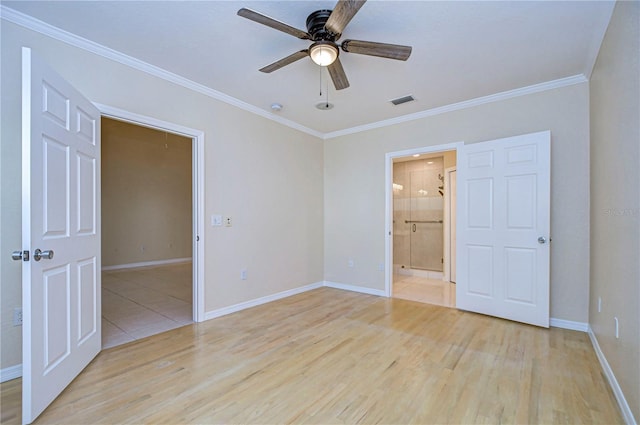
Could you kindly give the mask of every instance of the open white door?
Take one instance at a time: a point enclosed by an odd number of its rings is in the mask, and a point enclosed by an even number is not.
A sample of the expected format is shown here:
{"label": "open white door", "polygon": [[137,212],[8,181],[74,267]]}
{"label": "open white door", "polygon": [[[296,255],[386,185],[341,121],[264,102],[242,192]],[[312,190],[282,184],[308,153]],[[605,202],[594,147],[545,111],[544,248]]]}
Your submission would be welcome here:
{"label": "open white door", "polygon": [[550,131],[462,146],[458,151],[458,173],[456,301],[457,308],[545,327],[549,327],[550,185]]}
{"label": "open white door", "polygon": [[22,226],[23,262],[22,272],[23,304],[23,423],[31,423],[101,350],[100,275],[100,113],[95,107],[27,48],[22,49]]}

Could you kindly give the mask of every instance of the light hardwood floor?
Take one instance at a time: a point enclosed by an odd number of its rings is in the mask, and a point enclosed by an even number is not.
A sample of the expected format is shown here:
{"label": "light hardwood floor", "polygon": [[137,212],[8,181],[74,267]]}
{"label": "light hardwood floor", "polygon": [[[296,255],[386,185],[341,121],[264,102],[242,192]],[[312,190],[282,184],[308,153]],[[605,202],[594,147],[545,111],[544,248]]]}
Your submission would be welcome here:
{"label": "light hardwood floor", "polygon": [[[610,424],[624,423],[586,334],[562,329],[543,329],[471,313],[398,299],[390,299],[327,288],[322,288],[206,322],[193,324],[103,351],[39,418],[37,424],[140,423],[314,423],[381,423],[396,424],[419,423],[571,423]],[[2,423],[19,423],[18,381],[2,384]]]}
{"label": "light hardwood floor", "polygon": [[102,271],[102,348],[108,348],[186,325],[192,323],[192,262],[151,267],[110,271]]}

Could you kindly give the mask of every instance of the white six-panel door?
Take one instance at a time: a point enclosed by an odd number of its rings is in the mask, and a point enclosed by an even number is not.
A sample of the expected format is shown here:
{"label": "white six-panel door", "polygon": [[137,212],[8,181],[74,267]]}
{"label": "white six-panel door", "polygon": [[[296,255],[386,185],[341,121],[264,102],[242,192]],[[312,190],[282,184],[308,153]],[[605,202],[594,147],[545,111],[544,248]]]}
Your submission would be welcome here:
{"label": "white six-panel door", "polygon": [[458,151],[457,186],[458,193],[457,216],[457,231],[456,307],[462,309],[545,327],[549,326],[550,190],[550,132],[541,132],[526,135],[466,145]]}
{"label": "white six-panel door", "polygon": [[[100,206],[100,113],[95,107],[27,48],[23,48],[22,127],[23,161],[22,216],[23,250],[30,252],[30,258],[23,262],[23,423],[31,423],[101,350],[100,294],[101,278],[99,214]],[[44,252],[37,261],[36,249]]]}

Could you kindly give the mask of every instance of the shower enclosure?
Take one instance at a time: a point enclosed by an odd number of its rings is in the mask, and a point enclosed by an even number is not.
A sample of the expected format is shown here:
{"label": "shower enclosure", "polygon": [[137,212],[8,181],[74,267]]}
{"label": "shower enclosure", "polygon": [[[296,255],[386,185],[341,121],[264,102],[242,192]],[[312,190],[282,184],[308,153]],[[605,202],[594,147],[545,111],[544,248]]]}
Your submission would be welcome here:
{"label": "shower enclosure", "polygon": [[393,172],[393,193],[394,269],[406,272],[413,270],[425,270],[435,272],[443,272],[443,233],[444,187],[444,165],[443,156],[425,159],[400,162],[394,163]]}

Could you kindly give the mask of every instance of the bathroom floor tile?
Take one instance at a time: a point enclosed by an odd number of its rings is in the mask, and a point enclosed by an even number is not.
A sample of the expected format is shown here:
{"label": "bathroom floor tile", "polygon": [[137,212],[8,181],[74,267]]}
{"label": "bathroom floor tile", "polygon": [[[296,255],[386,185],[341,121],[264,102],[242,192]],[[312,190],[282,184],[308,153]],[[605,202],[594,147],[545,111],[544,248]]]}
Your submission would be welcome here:
{"label": "bathroom floor tile", "polygon": [[106,271],[102,272],[102,330],[103,348],[108,348],[183,326],[192,322],[192,263],[180,264],[133,269]]}
{"label": "bathroom floor tile", "polygon": [[455,284],[437,279],[432,279],[414,276],[410,276],[394,274],[393,279],[393,297],[425,303],[433,304],[448,307],[455,307]]}

